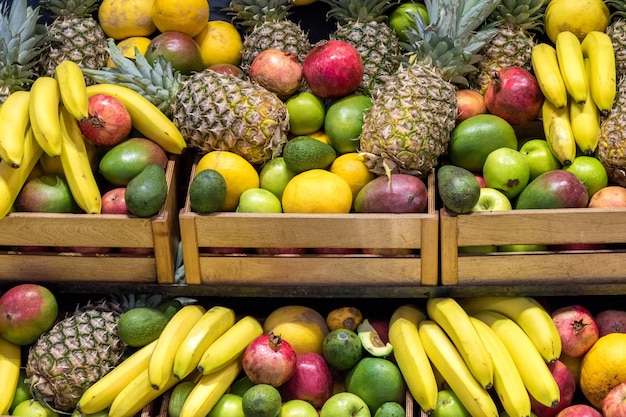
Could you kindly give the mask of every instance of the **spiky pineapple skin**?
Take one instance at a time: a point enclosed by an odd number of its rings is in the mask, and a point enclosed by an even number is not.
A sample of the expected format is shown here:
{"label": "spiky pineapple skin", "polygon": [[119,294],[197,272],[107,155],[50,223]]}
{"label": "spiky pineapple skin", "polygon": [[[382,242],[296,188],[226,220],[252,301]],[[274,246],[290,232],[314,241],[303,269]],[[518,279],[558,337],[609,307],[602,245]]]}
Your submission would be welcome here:
{"label": "spiky pineapple skin", "polygon": [[47,332],[42,335],[29,350],[26,367],[27,381],[35,399],[59,411],[71,412],[86,389],[120,363],[125,354],[125,345],[117,336],[117,323],[122,312],[120,305],[106,300],[95,304],[89,304],[79,309],[73,314],[58,322]]}
{"label": "spiky pineapple skin", "polygon": [[617,75],[622,76],[626,75],[626,20],[619,18],[618,19],[614,19],[607,29],[606,32],[611,39],[613,46],[615,57]]}
{"label": "spiky pineapple skin", "polygon": [[622,76],[619,80],[617,86],[617,95],[612,108],[608,116],[602,121],[598,145],[596,152],[596,157],[605,167],[609,176],[609,181],[626,187],[626,77]]}

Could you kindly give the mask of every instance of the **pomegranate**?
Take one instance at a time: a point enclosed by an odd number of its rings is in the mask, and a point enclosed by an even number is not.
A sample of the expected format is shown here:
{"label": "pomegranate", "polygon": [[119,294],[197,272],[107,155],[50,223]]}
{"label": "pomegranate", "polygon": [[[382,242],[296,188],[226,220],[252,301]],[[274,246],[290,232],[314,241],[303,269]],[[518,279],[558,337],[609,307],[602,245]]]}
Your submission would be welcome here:
{"label": "pomegranate", "polygon": [[587,308],[579,305],[571,305],[555,309],[551,315],[554,322],[559,332],[562,342],[562,352],[569,356],[576,357],[584,355],[598,339],[599,335],[599,331],[593,316]]}
{"label": "pomegranate", "polygon": [[363,77],[363,63],[360,55],[354,46],[347,42],[336,40],[322,40],[315,45],[307,55],[303,63],[303,69],[304,77],[309,87],[314,94],[323,99],[335,99],[350,95],[360,84]]}
{"label": "pomegranate", "polygon": [[277,387],[281,385],[291,378],[296,369],[296,354],[290,344],[281,338],[282,337],[271,332],[257,337],[247,346],[243,354],[242,363],[242,368],[250,380],[256,384],[267,384]]}
{"label": "pomegranate", "polygon": [[82,133],[86,138],[96,145],[108,147],[113,146],[118,144],[128,137],[132,128],[132,121],[129,113],[122,102],[114,97],[103,94],[97,94],[89,97],[89,117],[78,122]]}
{"label": "pomegranate", "polygon": [[538,83],[534,75],[522,67],[514,66],[503,69],[495,74],[486,89],[484,97],[486,106],[489,112],[502,118],[513,125],[520,125],[536,119],[539,115],[544,99]]}
{"label": "pomegranate", "polygon": [[608,309],[597,313],[594,319],[598,328],[600,337],[610,333],[626,333],[626,311],[612,309]]}
{"label": "pomegranate", "polygon": [[485,99],[483,95],[476,91],[468,89],[460,89],[456,91],[457,101],[457,117],[456,122],[457,124],[475,115],[488,113],[488,111],[485,103]]}
{"label": "pomegranate", "polygon": [[302,84],[303,74],[302,68],[295,55],[275,49],[266,49],[258,54],[252,61],[249,71],[249,79],[277,95],[280,99],[285,100],[297,92]]}
{"label": "pomegranate", "polygon": [[296,357],[296,367],[294,375],[284,384],[279,389],[284,402],[293,399],[300,399],[309,402],[316,408],[320,408],[333,393],[333,379],[329,365],[325,360],[322,355],[313,352],[298,354]]}
{"label": "pomegranate", "polygon": [[568,367],[564,363],[558,360],[548,366],[556,381],[560,391],[560,400],[557,406],[553,408],[541,404],[531,397],[531,411],[538,417],[553,417],[561,410],[571,405],[574,395],[576,387],[575,379]]}

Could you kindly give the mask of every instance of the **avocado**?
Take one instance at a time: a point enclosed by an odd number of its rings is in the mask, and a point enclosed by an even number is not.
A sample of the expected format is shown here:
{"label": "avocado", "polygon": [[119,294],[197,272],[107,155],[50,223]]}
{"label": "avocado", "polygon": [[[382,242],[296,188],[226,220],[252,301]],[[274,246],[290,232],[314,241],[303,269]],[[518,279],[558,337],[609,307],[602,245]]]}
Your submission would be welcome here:
{"label": "avocado", "polygon": [[131,179],[137,175],[149,164],[156,164],[165,167],[168,161],[167,153],[157,144],[149,139],[141,138],[131,138],[122,142],[110,149],[102,156],[98,167],[99,171],[105,179],[113,185],[122,186],[126,186]]}
{"label": "avocado", "polygon": [[137,307],[126,311],[120,317],[117,328],[117,332],[120,339],[129,346],[134,347],[141,347],[146,345],[157,339],[169,321],[169,318],[156,308],[148,307]]}
{"label": "avocado", "polygon": [[189,197],[191,210],[198,213],[210,213],[220,211],[224,205],[227,194],[227,183],[223,176],[219,171],[212,169],[206,169],[201,171],[193,178],[189,187]]}
{"label": "avocado", "polygon": [[168,405],[168,417],[179,417],[181,411],[184,403],[187,398],[197,383],[190,381],[183,381],[179,383],[172,389]]}
{"label": "avocado", "polygon": [[437,186],[440,197],[445,207],[452,212],[459,214],[470,212],[477,202],[480,196],[480,185],[473,173],[466,169],[452,165],[443,165],[438,169],[437,176]]}
{"label": "avocado", "polygon": [[165,171],[160,165],[150,164],[130,181],[126,187],[125,196],[127,207],[129,212],[139,217],[149,217],[157,214],[163,205],[167,197],[167,184]]}
{"label": "avocado", "polygon": [[388,342],[384,344],[376,330],[370,323],[368,319],[364,319],[357,329],[357,333],[361,341],[362,347],[373,356],[378,357],[385,357],[391,354],[393,350],[392,345]]}
{"label": "avocado", "polygon": [[289,140],[284,146],[282,155],[284,159],[285,164],[288,169],[296,173],[300,173],[312,169],[326,169],[333,162],[337,155],[336,151],[332,146],[309,136],[298,136]]}

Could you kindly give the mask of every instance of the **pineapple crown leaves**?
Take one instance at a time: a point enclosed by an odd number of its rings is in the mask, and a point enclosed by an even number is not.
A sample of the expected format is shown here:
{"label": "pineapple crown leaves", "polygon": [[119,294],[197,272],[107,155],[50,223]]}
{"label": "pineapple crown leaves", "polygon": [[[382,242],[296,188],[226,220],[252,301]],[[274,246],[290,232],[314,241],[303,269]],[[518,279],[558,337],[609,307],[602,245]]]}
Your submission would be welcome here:
{"label": "pineapple crown leaves", "polygon": [[269,21],[281,21],[286,20],[289,14],[289,10],[293,5],[292,0],[264,0],[260,1],[252,0],[232,0],[229,7],[221,9],[222,12],[232,16],[232,22],[244,32],[248,32],[261,23]]}
{"label": "pineapple crown leaves", "polygon": [[622,17],[622,18],[626,17],[626,2],[623,0],[605,0],[605,3],[609,8],[611,12],[611,18],[618,17]]}
{"label": "pineapple crown leaves", "polygon": [[40,15],[40,6],[33,9],[27,6],[26,0],[14,0],[8,9],[6,2],[0,5],[0,52],[2,56],[1,64],[16,64],[25,65],[31,62],[47,47],[46,43],[49,39],[44,25],[38,22]]}
{"label": "pineapple crown leaves", "polygon": [[388,9],[400,3],[400,0],[395,0],[391,1],[385,0],[321,0],[332,8],[326,14],[327,18],[333,18],[342,23],[358,21],[367,21],[386,22],[388,17],[385,13]]}
{"label": "pineapple crown leaves", "polygon": [[90,16],[97,12],[100,4],[100,0],[41,0],[41,5],[55,17],[68,16],[74,16],[85,17]]}
{"label": "pineapple crown leaves", "polygon": [[505,25],[530,31],[535,31],[542,34],[544,30],[543,17],[547,2],[544,0],[527,0],[523,3],[518,0],[501,0],[493,12],[487,17],[484,28],[503,26]]}

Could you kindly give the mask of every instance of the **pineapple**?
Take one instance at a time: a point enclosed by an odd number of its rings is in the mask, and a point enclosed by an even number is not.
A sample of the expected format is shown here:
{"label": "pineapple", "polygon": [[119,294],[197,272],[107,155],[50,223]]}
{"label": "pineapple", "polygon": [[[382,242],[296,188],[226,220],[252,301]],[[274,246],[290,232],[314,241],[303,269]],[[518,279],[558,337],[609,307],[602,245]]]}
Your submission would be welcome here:
{"label": "pineapple", "polygon": [[1,105],[12,92],[20,90],[28,90],[36,75],[33,68],[37,63],[37,57],[46,50],[46,30],[44,25],[38,23],[40,16],[40,6],[33,9],[27,6],[27,0],[15,0],[8,3],[4,2],[0,4],[0,103]]}
{"label": "pineapple", "polygon": [[496,29],[475,30],[493,10],[500,0],[425,0],[431,23],[427,26],[419,15],[413,15],[416,27],[407,32],[408,42],[414,54],[407,65],[403,65],[395,74],[387,78],[365,118],[360,138],[360,149],[370,170],[380,175],[390,172],[403,172],[423,177],[436,167],[439,157],[446,153],[451,132],[455,125],[457,113],[456,84],[466,85],[467,81],[464,75],[476,68],[470,64],[477,59],[476,52],[495,35]]}
{"label": "pineapple", "polygon": [[626,17],[626,0],[606,0],[605,3],[610,7],[611,13],[611,23],[608,27],[606,32],[611,38],[615,54],[617,76],[622,76],[626,75],[626,20],[623,19]]}
{"label": "pineapple", "polygon": [[368,95],[374,92],[381,81],[381,76],[392,74],[398,69],[401,61],[402,52],[396,32],[386,24],[387,17],[384,13],[394,4],[388,0],[322,0],[332,7],[327,16],[337,20],[337,30],[330,35],[331,39],[341,40],[353,44],[362,57],[364,69],[363,79],[357,92]]}
{"label": "pineapple", "polygon": [[98,69],[106,66],[108,57],[107,48],[107,38],[96,19],[91,15],[98,10],[99,0],[45,0],[44,7],[49,10],[54,20],[48,27],[48,34],[52,38],[48,53],[43,55],[40,70],[40,75],[53,76],[55,68],[61,61],[66,59],[77,63],[84,68]]}
{"label": "pineapple", "polygon": [[311,48],[308,36],[299,25],[287,19],[289,11],[293,4],[291,0],[231,0],[230,6],[224,10],[231,15],[244,36],[243,42],[242,57],[240,66],[244,72],[248,73],[252,60],[262,51],[268,49],[277,49],[294,55],[301,64]]}
{"label": "pineapple", "polygon": [[611,110],[606,118],[602,121],[598,145],[596,152],[597,159],[600,160],[605,167],[609,176],[609,182],[615,183],[626,187],[626,81],[626,77],[621,76],[617,85],[617,94]]}
{"label": "pineapple", "polygon": [[538,33],[543,33],[543,16],[547,2],[546,0],[503,0],[487,19],[485,27],[497,27],[499,31],[497,35],[480,50],[479,54],[483,56],[482,60],[475,65],[479,71],[470,75],[470,84],[472,88],[483,94],[492,76],[503,68],[514,66],[522,67],[532,72],[531,59],[532,48],[535,44],[533,32]]}
{"label": "pineapple", "polygon": [[289,119],[285,104],[273,93],[249,81],[208,69],[184,77],[173,71],[171,65],[160,57],[151,66],[141,53],[137,54],[134,61],[123,56],[112,41],[109,45],[111,57],[117,68],[116,71],[104,70],[84,70],[85,74],[102,83],[117,83],[128,87],[144,95],[172,119],[185,138],[189,146],[204,152],[215,150],[227,150],[238,154],[251,163],[258,166],[281,153],[289,130]]}

